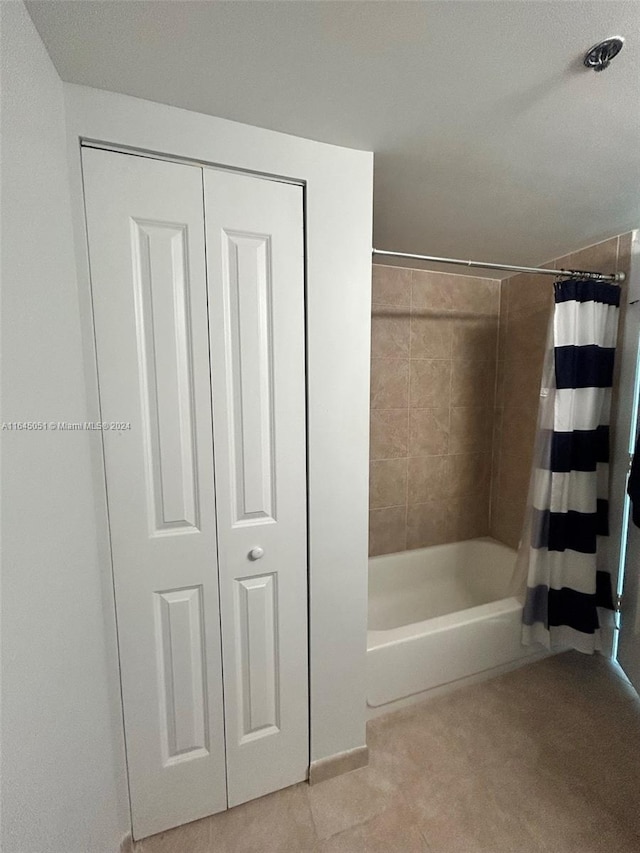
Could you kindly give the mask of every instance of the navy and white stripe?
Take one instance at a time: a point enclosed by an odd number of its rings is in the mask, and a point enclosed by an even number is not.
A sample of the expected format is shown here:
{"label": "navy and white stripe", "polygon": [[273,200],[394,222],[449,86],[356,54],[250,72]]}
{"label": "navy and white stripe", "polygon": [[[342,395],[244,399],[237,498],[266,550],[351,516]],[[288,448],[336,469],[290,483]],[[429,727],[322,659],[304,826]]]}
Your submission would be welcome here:
{"label": "navy and white stripe", "polygon": [[601,647],[600,629],[613,609],[611,577],[599,558],[599,538],[608,535],[609,427],[620,292],[617,286],[601,282],[572,280],[556,283],[553,323],[553,353],[548,355],[541,397],[535,465],[531,481],[529,514],[519,560],[524,559],[528,574],[523,633],[524,642],[541,642],[549,648],[571,646],[587,653]]}

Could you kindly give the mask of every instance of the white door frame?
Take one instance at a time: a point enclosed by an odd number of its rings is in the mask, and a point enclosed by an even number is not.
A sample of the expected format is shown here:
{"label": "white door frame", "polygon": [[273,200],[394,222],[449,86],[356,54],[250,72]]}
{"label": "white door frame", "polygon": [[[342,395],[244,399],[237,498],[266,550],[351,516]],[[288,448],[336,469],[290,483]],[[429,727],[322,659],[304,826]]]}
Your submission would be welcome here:
{"label": "white door frame", "polygon": [[[91,311],[89,267],[84,220],[80,140],[99,142],[106,146],[207,164],[304,183],[306,227],[308,438],[310,713],[310,765],[347,754],[356,767],[366,756],[366,623],[367,595],[370,324],[373,154],[332,146],[105,91],[65,83],[69,162],[89,417],[99,421],[99,403]],[[96,519],[105,603],[105,625],[113,672],[111,688],[115,722],[119,703],[119,683],[104,473],[100,441],[94,442],[92,461],[95,485]]]}

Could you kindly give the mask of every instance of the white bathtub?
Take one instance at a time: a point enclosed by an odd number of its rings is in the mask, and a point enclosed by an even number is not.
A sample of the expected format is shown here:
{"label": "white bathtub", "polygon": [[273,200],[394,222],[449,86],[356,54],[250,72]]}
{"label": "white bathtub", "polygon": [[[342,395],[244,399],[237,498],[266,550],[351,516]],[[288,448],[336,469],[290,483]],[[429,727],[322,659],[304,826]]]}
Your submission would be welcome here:
{"label": "white bathtub", "polygon": [[511,549],[489,538],[464,541],[372,558],[369,562],[369,619],[367,665],[367,700],[370,707],[375,709],[442,686],[540,654],[539,650],[521,646],[521,603],[508,594],[516,553]]}

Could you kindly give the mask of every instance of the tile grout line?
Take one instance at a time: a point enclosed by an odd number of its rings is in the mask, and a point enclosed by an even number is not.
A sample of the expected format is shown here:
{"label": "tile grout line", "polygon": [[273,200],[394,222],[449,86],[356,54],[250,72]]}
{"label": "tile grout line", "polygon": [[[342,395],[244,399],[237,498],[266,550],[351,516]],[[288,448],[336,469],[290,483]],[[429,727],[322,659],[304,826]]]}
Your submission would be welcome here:
{"label": "tile grout line", "polygon": [[[424,832],[416,820],[412,820],[412,824],[416,829],[422,841],[423,841],[427,848],[426,853],[433,853],[433,849]],[[413,816],[413,808],[412,803],[403,789],[398,785],[397,791],[401,800],[405,805],[411,815]]]}
{"label": "tile grout line", "polygon": [[[420,361],[471,361],[475,364],[491,364],[495,363],[495,359],[491,358],[473,358],[469,356],[416,356],[408,356],[404,355],[392,356],[387,355],[379,356],[371,355],[372,359],[382,360],[405,361],[411,360]],[[481,408],[482,406],[478,405],[474,406],[466,406],[472,408]]]}
{"label": "tile grout line", "polygon": [[406,478],[405,487],[405,510],[404,533],[404,551],[408,551],[408,545],[409,535],[408,531],[409,515],[409,468],[408,461],[410,457],[410,438],[411,416],[411,378],[412,374],[411,361],[413,354],[413,312],[414,300],[413,295],[415,278],[413,270],[410,277],[409,304],[409,384],[407,402],[407,443],[405,461]]}
{"label": "tile grout line", "polygon": [[496,433],[496,412],[498,408],[498,379],[500,367],[500,332],[502,321],[503,299],[503,289],[501,280],[499,287],[498,324],[496,338],[496,363],[494,387],[494,399],[491,422],[491,453],[489,503],[488,524],[489,535],[491,535],[493,520],[493,507],[494,491],[497,484],[497,477],[494,479],[494,445]]}
{"label": "tile grout line", "polygon": [[[498,446],[496,452],[496,460],[495,483],[496,487],[495,502],[496,509],[501,498],[500,491],[500,483],[502,463],[502,456],[504,440],[504,409],[505,397],[504,399],[507,368],[506,347],[503,359],[503,395],[502,404],[500,407],[500,422],[498,432]],[[508,284],[512,277],[505,280],[505,287],[504,291],[505,299],[505,322],[504,324],[505,340],[509,333],[510,316],[509,305],[510,302],[509,297]],[[493,502],[492,504],[490,522],[490,531],[497,520],[493,516]],[[500,313],[502,316],[502,284],[501,287],[501,298]],[[495,427],[495,409],[494,411],[494,429]]]}
{"label": "tile grout line", "polygon": [[310,786],[307,781],[305,793],[305,796],[311,817],[314,833],[314,837],[313,850],[316,850],[321,841],[318,834],[317,824],[316,821],[311,803]]}

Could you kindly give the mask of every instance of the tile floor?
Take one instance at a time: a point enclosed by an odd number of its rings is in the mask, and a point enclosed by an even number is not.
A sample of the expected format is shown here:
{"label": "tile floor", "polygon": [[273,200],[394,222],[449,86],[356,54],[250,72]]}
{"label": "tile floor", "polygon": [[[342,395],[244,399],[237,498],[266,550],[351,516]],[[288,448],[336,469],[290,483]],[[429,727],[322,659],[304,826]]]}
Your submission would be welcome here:
{"label": "tile floor", "polygon": [[368,726],[370,766],[310,787],[300,784],[204,820],[149,838],[134,846],[136,853],[348,853],[634,853],[640,853],[640,700],[620,674],[603,659],[569,652],[373,721]]}

